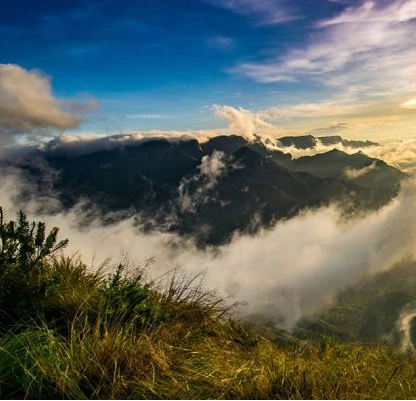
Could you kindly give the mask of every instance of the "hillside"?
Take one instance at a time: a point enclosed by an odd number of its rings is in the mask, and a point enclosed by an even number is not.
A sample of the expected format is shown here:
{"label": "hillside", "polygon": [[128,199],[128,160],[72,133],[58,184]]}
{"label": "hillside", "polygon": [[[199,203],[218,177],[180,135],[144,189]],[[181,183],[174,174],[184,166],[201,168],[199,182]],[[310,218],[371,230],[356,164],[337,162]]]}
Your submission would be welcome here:
{"label": "hillside", "polygon": [[56,254],[67,242],[57,240],[57,228],[47,235],[43,223],[29,223],[22,212],[15,222],[7,220],[0,208],[0,254],[2,270],[0,277],[0,393],[1,399],[189,399],[343,399],[372,398],[379,399],[412,398],[416,397],[415,358],[382,347],[340,344],[323,335],[317,342],[293,340],[288,346],[278,346],[232,318],[226,303],[212,293],[204,291],[197,277],[185,277],[177,270],[155,283],[145,279],[145,271],[121,263],[115,267],[92,273],[80,259]]}
{"label": "hillside", "polygon": [[[323,333],[339,340],[351,342],[384,343],[396,346],[403,345],[412,349],[416,339],[416,328],[412,316],[416,299],[416,266],[414,262],[405,262],[388,271],[367,279],[358,285],[341,293],[333,305],[315,316],[300,323],[298,327],[298,334],[305,337],[309,337]],[[410,344],[403,344],[403,335],[409,337]],[[410,317],[405,325],[406,317]]]}
{"label": "hillside", "polygon": [[335,149],[328,152],[311,156],[304,156],[292,161],[291,167],[294,171],[301,172],[307,172],[322,178],[330,178],[344,180],[348,181],[359,187],[386,191],[386,196],[393,197],[400,187],[400,183],[407,175],[381,160],[369,157],[360,151],[351,155]]}

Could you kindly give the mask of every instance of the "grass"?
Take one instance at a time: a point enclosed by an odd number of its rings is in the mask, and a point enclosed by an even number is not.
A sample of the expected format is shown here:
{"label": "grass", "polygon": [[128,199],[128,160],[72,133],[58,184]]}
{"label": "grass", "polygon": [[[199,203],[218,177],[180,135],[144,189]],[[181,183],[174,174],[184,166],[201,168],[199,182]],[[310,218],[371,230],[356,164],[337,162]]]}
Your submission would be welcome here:
{"label": "grass", "polygon": [[[33,262],[30,252],[16,263],[20,245],[10,238],[1,246],[0,303],[0,397],[4,399],[22,398],[37,399],[245,399],[365,399],[416,398],[416,361],[414,355],[402,354],[386,347],[343,344],[324,336],[318,341],[295,341],[279,346],[252,331],[248,326],[232,319],[224,301],[202,288],[200,277],[187,277],[176,270],[154,283],[146,279],[143,270],[137,269],[135,273],[123,261],[109,273],[107,269],[92,273],[80,259],[50,252]],[[15,246],[15,255],[6,252],[8,244]]]}

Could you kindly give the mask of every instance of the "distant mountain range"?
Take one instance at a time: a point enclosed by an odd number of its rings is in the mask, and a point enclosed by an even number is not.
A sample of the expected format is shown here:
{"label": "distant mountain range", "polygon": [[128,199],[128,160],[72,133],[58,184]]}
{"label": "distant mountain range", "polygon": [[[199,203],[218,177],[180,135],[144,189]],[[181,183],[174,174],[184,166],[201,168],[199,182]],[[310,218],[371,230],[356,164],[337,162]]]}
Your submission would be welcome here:
{"label": "distant mountain range", "polygon": [[279,149],[291,146],[301,149],[313,148],[319,143],[329,146],[339,144],[351,147],[377,146],[374,142],[347,141],[337,136],[316,138],[312,136],[280,138],[274,143],[259,141],[250,142],[239,136],[216,136],[201,144],[195,139],[150,139],[123,146],[104,147],[88,152],[71,154],[48,149],[36,152],[36,164],[32,155],[29,161],[9,162],[22,168],[29,180],[36,183],[40,192],[53,170],[55,178],[52,183],[52,190],[57,193],[64,208],[70,208],[82,200],[105,215],[109,212],[121,212],[125,215],[138,215],[145,229],[160,229],[193,236],[200,245],[225,243],[236,232],[255,232],[260,227],[270,226],[277,220],[293,216],[303,209],[316,207],[334,202],[342,203],[346,213],[353,213],[357,210],[379,208],[395,197],[406,174],[380,160],[371,158],[360,152],[349,154],[336,149],[320,154],[295,158]]}
{"label": "distant mountain range", "polygon": [[380,146],[377,143],[369,141],[362,141],[346,140],[339,136],[333,136],[315,137],[311,135],[306,135],[302,136],[289,136],[283,137],[278,140],[282,147],[290,147],[292,146],[298,149],[302,149],[313,148],[319,144],[319,143],[325,146],[338,145],[342,145],[346,147],[357,148],[369,147],[374,146]]}

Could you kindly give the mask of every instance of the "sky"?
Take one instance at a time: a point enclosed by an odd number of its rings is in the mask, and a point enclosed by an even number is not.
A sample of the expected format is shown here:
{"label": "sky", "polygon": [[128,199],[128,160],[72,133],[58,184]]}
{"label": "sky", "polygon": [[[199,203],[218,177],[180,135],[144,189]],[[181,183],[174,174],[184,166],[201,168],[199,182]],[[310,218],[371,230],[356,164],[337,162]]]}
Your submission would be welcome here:
{"label": "sky", "polygon": [[3,3],[0,19],[0,142],[7,143],[26,136],[38,137],[60,134],[113,134],[140,131],[190,131],[239,132],[242,124],[251,124],[255,130],[266,132],[273,136],[313,134],[318,135],[341,135],[347,138],[386,141],[416,137],[416,0],[142,0],[40,1],[15,0]]}

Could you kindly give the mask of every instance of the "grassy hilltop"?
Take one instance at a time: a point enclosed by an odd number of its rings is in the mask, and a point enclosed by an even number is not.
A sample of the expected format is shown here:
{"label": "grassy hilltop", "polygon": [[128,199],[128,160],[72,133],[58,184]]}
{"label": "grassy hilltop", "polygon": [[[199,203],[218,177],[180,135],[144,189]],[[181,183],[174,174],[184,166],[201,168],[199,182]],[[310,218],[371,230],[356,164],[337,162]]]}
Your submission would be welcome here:
{"label": "grassy hilltop", "polygon": [[15,221],[8,220],[0,208],[0,397],[4,399],[16,398],[137,399],[147,398],[192,399],[226,398],[277,399],[412,398],[416,397],[416,357],[384,347],[342,343],[325,336],[316,341],[294,340],[282,345],[278,345],[258,334],[242,323],[232,319],[224,302],[198,285],[198,277],[188,278],[176,272],[155,282],[147,280],[142,269],[136,269],[136,274],[129,274],[125,263],[93,273],[79,258],[66,256],[60,252],[67,242],[57,240],[57,228],[47,234],[43,223],[29,223],[22,212]]}

